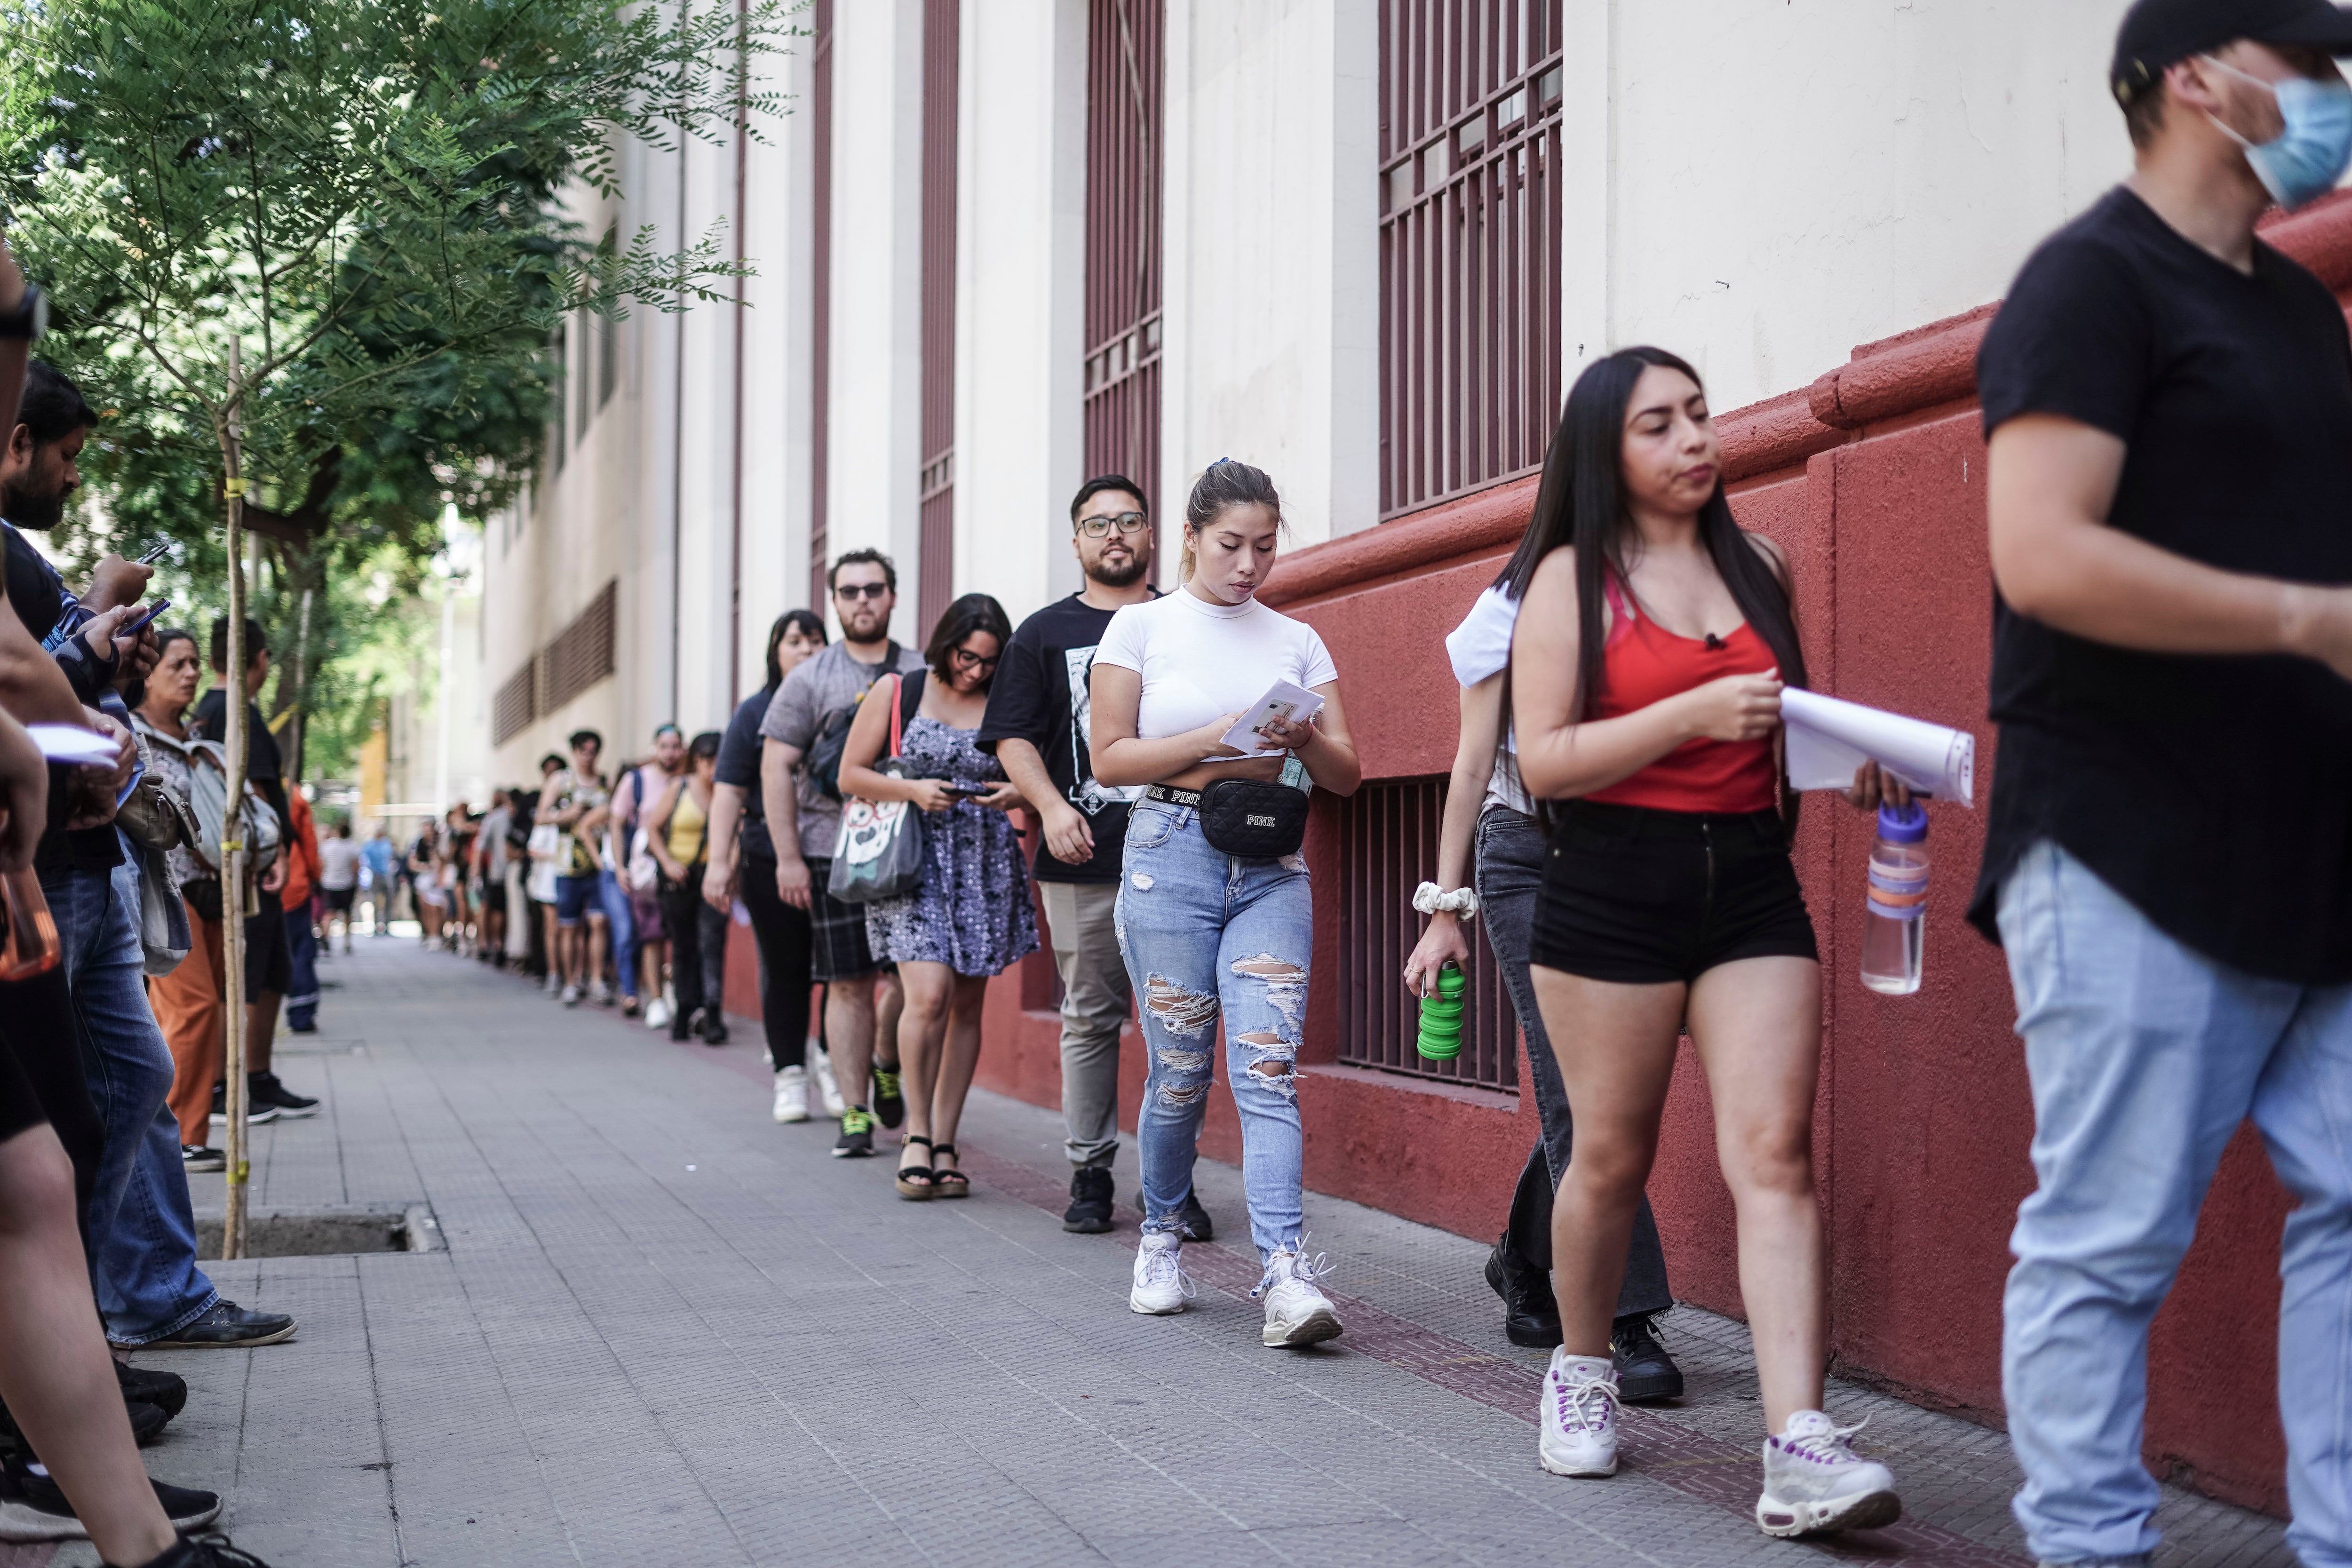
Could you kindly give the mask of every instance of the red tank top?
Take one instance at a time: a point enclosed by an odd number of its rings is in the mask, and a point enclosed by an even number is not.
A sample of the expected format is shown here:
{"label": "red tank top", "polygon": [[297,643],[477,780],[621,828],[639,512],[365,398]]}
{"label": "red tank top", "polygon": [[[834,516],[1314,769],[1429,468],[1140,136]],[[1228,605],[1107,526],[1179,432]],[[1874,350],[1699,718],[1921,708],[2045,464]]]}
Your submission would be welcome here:
{"label": "red tank top", "polygon": [[[1640,614],[1613,576],[1603,579],[1612,621],[1607,641],[1595,718],[1621,717],[1725,676],[1765,673],[1777,666],[1777,658],[1747,622],[1717,643],[1672,634]],[[1773,742],[1769,736],[1754,742],[1727,742],[1703,738],[1691,740],[1618,784],[1583,797],[1595,802],[1685,813],[1741,814],[1768,809],[1776,804],[1776,770]]]}

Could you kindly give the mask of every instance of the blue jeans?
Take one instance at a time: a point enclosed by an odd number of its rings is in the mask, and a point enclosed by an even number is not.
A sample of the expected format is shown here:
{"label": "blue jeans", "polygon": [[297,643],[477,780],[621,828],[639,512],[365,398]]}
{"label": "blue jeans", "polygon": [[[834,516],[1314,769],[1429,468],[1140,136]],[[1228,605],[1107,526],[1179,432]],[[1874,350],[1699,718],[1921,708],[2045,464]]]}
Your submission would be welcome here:
{"label": "blue jeans", "polygon": [[1200,832],[1196,810],[1146,799],[1130,815],[1114,923],[1139,1012],[1150,1065],[1137,1136],[1149,1233],[1178,1230],[1213,1077],[1213,1051],[1223,1021],[1229,1081],[1243,1129],[1244,1187],[1254,1239],[1263,1257],[1298,1247],[1302,1235],[1303,1135],[1294,1072],[1305,1016],[1313,937],[1311,884],[1302,856],[1268,860],[1235,858],[1210,847]]}
{"label": "blue jeans", "polygon": [[90,1099],[104,1127],[104,1142],[88,1218],[94,1289],[110,1339],[131,1346],[165,1336],[204,1314],[219,1296],[197,1265],[194,1229],[176,1120],[164,1101],[173,1079],[174,1064],[146,998],[138,919],[139,884],[135,860],[107,870],[66,870],[44,879],[43,888],[57,923]]}
{"label": "blue jeans", "polygon": [[2257,977],[2217,963],[2171,939],[2074,858],[2046,840],[2029,849],[2001,886],[1998,918],[2014,985],[2035,1109],[2035,1193],[2021,1206],[2004,1303],[2004,1390],[2011,1441],[2027,1480],[2012,1506],[2036,1557],[2061,1562],[2149,1552],[2160,1538],[2151,1522],[2159,1490],[2141,1459],[2148,1328],[2191,1241],[2200,1207],[2224,1147],[2242,1120],[2253,1121],[2281,1181],[2300,1200],[2284,1227],[2278,1361],[2280,1410],[2288,1444],[2289,1543],[2307,1568],[2352,1564],[2352,985],[2314,987]]}
{"label": "blue jeans", "polygon": [[299,1031],[313,1027],[320,995],[316,966],[317,944],[312,920],[312,901],[307,899],[299,908],[288,908],[282,913],[288,940],[290,988],[284,1000],[289,1026]]}
{"label": "blue jeans", "polygon": [[608,869],[599,873],[599,899],[609,925],[611,951],[622,995],[633,998],[638,995],[637,957],[638,946],[634,920],[634,910],[628,892],[615,873]]}

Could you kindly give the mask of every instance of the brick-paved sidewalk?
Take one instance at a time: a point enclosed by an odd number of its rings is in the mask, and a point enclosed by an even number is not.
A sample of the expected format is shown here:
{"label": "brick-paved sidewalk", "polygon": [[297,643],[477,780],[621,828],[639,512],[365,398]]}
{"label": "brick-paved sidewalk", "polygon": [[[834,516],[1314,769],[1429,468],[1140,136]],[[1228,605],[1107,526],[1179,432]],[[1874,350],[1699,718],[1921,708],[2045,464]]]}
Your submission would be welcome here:
{"label": "brick-paved sidewalk", "polygon": [[[1330,1253],[1348,1335],[1307,1353],[1262,1349],[1238,1172],[1203,1161],[1198,1184],[1227,1242],[1186,1250],[1202,1294],[1186,1315],[1148,1320],[1126,1310],[1134,1166],[1123,1157],[1121,1231],[1095,1238],[1063,1234],[1059,1117],[980,1093],[965,1125],[971,1200],[909,1205],[891,1191],[889,1160],[833,1162],[830,1124],[773,1125],[754,1026],[725,1049],[677,1045],[593,1007],[564,1012],[526,984],[401,940],[361,941],[358,956],[331,961],[320,1037],[278,1042],[280,1075],[325,1101],[318,1119],[255,1130],[257,1205],[430,1203],[449,1244],[445,1253],[256,1260],[213,1270],[233,1299],[299,1315],[298,1340],[258,1352],[155,1353],[194,1385],[189,1410],[149,1457],[152,1474],[226,1491],[235,1536],[276,1564],[899,1563],[1641,1563],[1662,1568],[1853,1557],[2018,1568],[2020,1543],[2005,1506],[2015,1476],[2000,1434],[1848,1386],[1831,1398],[1840,1420],[1873,1417],[1862,1446],[1895,1465],[1907,1504],[1904,1524],[1830,1548],[1769,1542],[1750,1523],[1759,1421],[1740,1326],[1685,1308],[1665,1325],[1690,1384],[1679,1408],[1632,1414],[1626,1470],[1607,1483],[1551,1479],[1535,1464],[1534,1394],[1545,1357],[1505,1342],[1476,1243],[1310,1194],[1312,1245]],[[2291,1561],[2273,1521],[2172,1494],[2163,1568],[2262,1568]],[[218,1211],[219,1177],[200,1177],[198,1207]]]}

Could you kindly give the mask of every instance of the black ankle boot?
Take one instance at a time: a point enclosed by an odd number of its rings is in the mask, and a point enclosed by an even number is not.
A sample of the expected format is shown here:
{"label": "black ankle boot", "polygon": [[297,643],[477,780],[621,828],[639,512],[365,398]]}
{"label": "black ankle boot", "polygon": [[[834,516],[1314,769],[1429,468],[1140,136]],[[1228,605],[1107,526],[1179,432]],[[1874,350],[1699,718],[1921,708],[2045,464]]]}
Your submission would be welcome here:
{"label": "black ankle boot", "polygon": [[1612,1360],[1620,1382],[1621,1398],[1631,1404],[1679,1398],[1684,1391],[1684,1375],[1655,1336],[1653,1313],[1637,1313],[1617,1318],[1612,1326]]}
{"label": "black ankle boot", "polygon": [[1508,1237],[1499,1237],[1484,1268],[1486,1280],[1504,1302],[1506,1336],[1512,1343],[1529,1348],[1553,1348],[1562,1343],[1562,1333],[1556,1303],[1546,1271],[1529,1267],[1509,1247]]}

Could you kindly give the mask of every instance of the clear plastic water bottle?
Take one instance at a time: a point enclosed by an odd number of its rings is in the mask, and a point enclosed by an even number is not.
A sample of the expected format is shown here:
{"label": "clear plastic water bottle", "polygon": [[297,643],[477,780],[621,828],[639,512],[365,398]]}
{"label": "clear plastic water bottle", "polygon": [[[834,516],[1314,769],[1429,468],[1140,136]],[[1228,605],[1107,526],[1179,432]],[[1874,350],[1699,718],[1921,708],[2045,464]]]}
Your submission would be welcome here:
{"label": "clear plastic water bottle", "polygon": [[1861,958],[1861,980],[1868,989],[1885,994],[1910,994],[1919,990],[1922,975],[1924,917],[1929,881],[1929,858],[1925,843],[1928,826],[1923,806],[1916,802],[1901,808],[1883,804],[1878,812],[1877,837],[1872,850]]}

